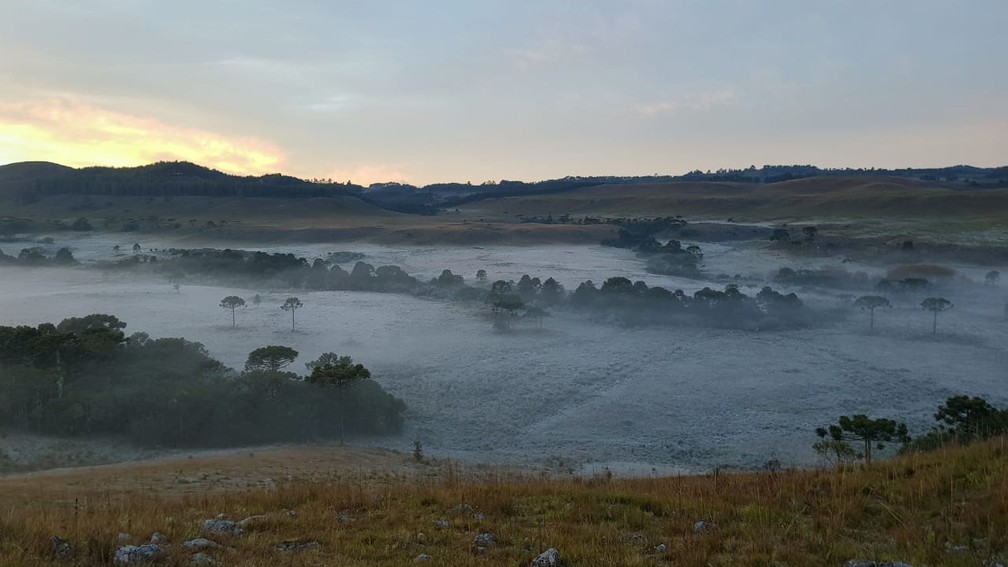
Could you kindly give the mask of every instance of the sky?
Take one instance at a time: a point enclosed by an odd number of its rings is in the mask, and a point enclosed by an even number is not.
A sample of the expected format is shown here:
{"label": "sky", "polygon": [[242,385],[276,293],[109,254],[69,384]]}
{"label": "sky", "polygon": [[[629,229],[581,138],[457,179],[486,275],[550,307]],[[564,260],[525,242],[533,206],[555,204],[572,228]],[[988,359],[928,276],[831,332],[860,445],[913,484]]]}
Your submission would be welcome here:
{"label": "sky", "polygon": [[236,174],[280,173],[364,184],[391,181],[415,183],[550,179],[573,175],[649,175],[779,164],[810,164],[826,167],[931,167],[960,164],[995,166],[1008,164],[1008,3],[1003,0],[610,0],[173,0],[0,0],[0,164],[41,160],[71,165],[135,166],[156,161],[188,160]]}

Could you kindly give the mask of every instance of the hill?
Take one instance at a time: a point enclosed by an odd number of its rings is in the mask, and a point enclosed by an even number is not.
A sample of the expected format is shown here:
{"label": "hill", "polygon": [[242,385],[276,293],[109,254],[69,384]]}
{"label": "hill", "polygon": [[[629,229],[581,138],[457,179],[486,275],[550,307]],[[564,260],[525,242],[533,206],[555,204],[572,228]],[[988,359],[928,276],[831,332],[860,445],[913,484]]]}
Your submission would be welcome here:
{"label": "hill", "polygon": [[882,219],[943,218],[1003,220],[1003,211],[1008,210],[1008,189],[977,190],[973,191],[950,188],[937,183],[890,177],[818,177],[764,185],[714,182],[681,182],[654,184],[604,185],[575,189],[561,193],[487,200],[466,205],[464,209],[474,213],[501,217],[511,215],[534,216],[569,214],[575,216],[669,216],[680,215],[760,221],[791,219],[872,218]]}
{"label": "hill", "polygon": [[[874,465],[831,470],[789,471],[771,467],[759,473],[714,473],[703,476],[636,479],[522,476],[504,470],[463,468],[452,462],[414,462],[410,456],[340,448],[274,450],[61,471],[0,479],[0,501],[7,512],[0,520],[5,542],[0,548],[0,563],[28,567],[47,565],[107,565],[119,545],[144,543],[157,531],[171,544],[163,550],[170,565],[187,564],[192,553],[179,544],[203,536],[227,548],[206,548],[205,553],[226,564],[252,566],[342,564],[373,566],[402,565],[425,559],[437,565],[527,565],[546,548],[557,548],[564,564],[573,567],[595,565],[771,565],[816,566],[896,564],[965,566],[1003,564],[1008,546],[1008,465],[1003,438],[970,446],[910,455]],[[209,530],[205,521],[217,519],[245,520],[241,534]],[[64,538],[71,547],[54,546],[52,536]]]}

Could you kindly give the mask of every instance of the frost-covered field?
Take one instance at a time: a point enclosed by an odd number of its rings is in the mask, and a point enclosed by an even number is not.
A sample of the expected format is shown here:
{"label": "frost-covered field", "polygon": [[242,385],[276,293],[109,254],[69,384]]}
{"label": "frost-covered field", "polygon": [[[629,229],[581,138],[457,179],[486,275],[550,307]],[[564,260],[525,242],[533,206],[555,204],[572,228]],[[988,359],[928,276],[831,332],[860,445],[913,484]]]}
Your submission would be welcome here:
{"label": "frost-covered field", "polygon": [[[629,329],[589,322],[559,312],[545,321],[544,328],[504,335],[494,333],[477,306],[426,300],[402,295],[342,292],[296,292],[306,307],[297,312],[297,332],[291,332],[289,315],[276,308],[290,292],[186,285],[179,295],[163,281],[111,279],[94,269],[10,269],[0,271],[0,324],[31,324],[99,312],[113,314],[128,322],[127,332],[145,331],[153,336],[181,336],[204,343],[215,357],[238,369],[251,349],[270,344],[285,344],[302,353],[295,370],[324,351],[349,354],[372,369],[375,378],[409,405],[406,430],[400,437],[366,441],[408,452],[417,438],[428,455],[483,461],[559,465],[582,471],[609,469],[636,472],[702,471],[721,465],[755,467],[775,458],[786,464],[815,464],[813,430],[842,414],[861,413],[904,420],[918,433],[930,426],[930,414],[947,396],[962,393],[982,395],[1000,405],[1008,401],[1008,321],[1001,312],[1008,297],[1008,281],[995,288],[962,281],[943,293],[956,307],[939,316],[937,337],[931,337],[931,316],[910,301],[876,314],[876,332],[868,333],[867,314],[853,313],[848,320],[802,331],[755,333],[691,328]],[[520,275],[553,276],[570,288],[589,278],[597,283],[617,274],[690,293],[710,283],[646,274],[642,262],[627,251],[589,246],[450,248],[391,248],[372,245],[337,244],[265,248],[315,257],[337,249],[364,252],[372,265],[397,264],[416,276],[433,277],[446,267],[472,281],[476,269],[487,269],[490,279],[517,279]],[[804,267],[832,261],[795,263],[756,243],[704,246],[706,271],[762,279],[782,265]],[[72,242],[79,259],[92,260],[110,256],[116,236],[98,236]],[[238,329],[230,329],[230,314],[217,307],[224,295],[250,296],[262,293],[263,306],[238,311]],[[816,305],[831,305],[837,292],[798,292]],[[985,270],[959,266],[960,273],[977,283]],[[141,241],[145,249],[177,244]],[[879,268],[845,266],[849,269],[879,273]],[[19,246],[1,245],[9,254]]]}

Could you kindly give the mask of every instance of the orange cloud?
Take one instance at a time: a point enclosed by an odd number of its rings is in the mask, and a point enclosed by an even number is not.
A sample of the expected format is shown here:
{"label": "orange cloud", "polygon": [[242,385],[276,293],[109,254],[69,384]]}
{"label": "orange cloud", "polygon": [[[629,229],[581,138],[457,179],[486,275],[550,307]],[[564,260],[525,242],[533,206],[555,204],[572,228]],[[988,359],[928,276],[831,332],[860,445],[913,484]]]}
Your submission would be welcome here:
{"label": "orange cloud", "polygon": [[170,126],[153,119],[143,118],[66,100],[51,100],[40,102],[0,103],[0,164],[21,161],[51,161],[75,167],[94,165],[115,166],[135,166],[159,161],[186,160],[231,173],[249,175],[276,172],[285,159],[283,153],[273,145],[256,139],[229,137],[202,130]]}

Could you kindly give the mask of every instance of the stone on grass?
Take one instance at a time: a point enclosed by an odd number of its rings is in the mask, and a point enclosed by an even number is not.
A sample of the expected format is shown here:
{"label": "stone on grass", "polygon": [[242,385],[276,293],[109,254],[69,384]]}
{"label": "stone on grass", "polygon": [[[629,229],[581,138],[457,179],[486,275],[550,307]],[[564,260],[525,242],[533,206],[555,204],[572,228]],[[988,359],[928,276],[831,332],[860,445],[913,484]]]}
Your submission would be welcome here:
{"label": "stone on grass", "polygon": [[141,546],[128,545],[117,548],[114,553],[114,563],[117,565],[132,565],[146,563],[156,562],[164,559],[166,554],[164,546],[157,544],[146,544]]}
{"label": "stone on grass", "polygon": [[428,554],[423,553],[416,556],[413,561],[416,562],[424,562],[429,561],[433,558]]}
{"label": "stone on grass", "polygon": [[219,544],[211,540],[204,538],[195,538],[182,543],[182,546],[187,549],[193,550],[214,549],[218,549],[224,547]]}
{"label": "stone on grass", "polygon": [[313,540],[307,541],[302,541],[295,540],[291,541],[284,541],[277,545],[277,550],[283,552],[289,552],[287,553],[306,551],[320,548],[321,544],[317,541]]}
{"label": "stone on grass", "polygon": [[338,516],[338,521],[341,523],[352,523],[356,521],[356,519],[346,513],[343,513]]}
{"label": "stone on grass", "polygon": [[655,547],[655,553],[658,554],[662,554],[666,553],[668,547],[664,544],[660,544]]}
{"label": "stone on grass", "polygon": [[481,533],[474,538],[474,544],[479,547],[488,547],[492,545],[497,543],[497,538],[494,534],[490,533]]}
{"label": "stone on grass", "polygon": [[67,559],[73,557],[75,553],[75,550],[72,544],[67,540],[65,540],[57,536],[51,536],[50,541],[51,555],[59,559]]}
{"label": "stone on grass", "polygon": [[445,529],[449,528],[450,525],[448,521],[444,520],[438,520],[434,522],[435,527],[439,528],[440,529]]}
{"label": "stone on grass", "polygon": [[230,520],[220,519],[208,519],[203,522],[203,531],[212,534],[232,536],[240,536],[244,533],[244,529],[235,522]]}
{"label": "stone on grass", "polygon": [[189,564],[192,565],[202,567],[213,567],[221,564],[209,555],[203,552],[199,552],[191,555],[189,559]]}
{"label": "stone on grass", "polygon": [[710,529],[710,525],[706,522],[701,520],[696,522],[693,527],[693,532],[697,534],[704,533],[708,532]]}
{"label": "stone on grass", "polygon": [[154,544],[163,544],[168,543],[168,538],[163,534],[159,532],[154,532],[151,537],[149,543]]}
{"label": "stone on grass", "polygon": [[539,555],[530,562],[530,567],[562,567],[564,564],[557,549],[553,548],[550,548]]}

